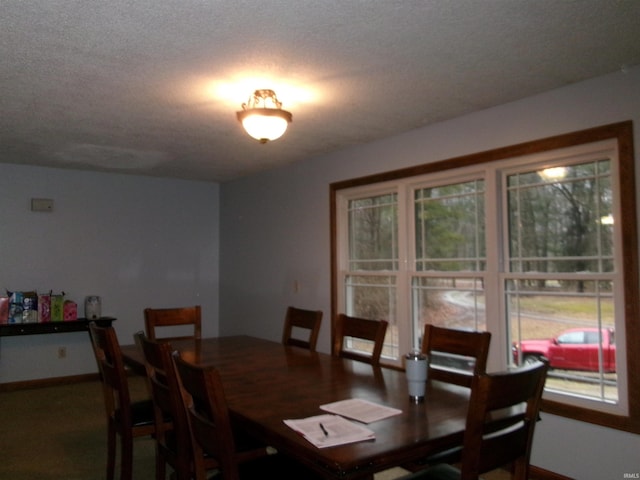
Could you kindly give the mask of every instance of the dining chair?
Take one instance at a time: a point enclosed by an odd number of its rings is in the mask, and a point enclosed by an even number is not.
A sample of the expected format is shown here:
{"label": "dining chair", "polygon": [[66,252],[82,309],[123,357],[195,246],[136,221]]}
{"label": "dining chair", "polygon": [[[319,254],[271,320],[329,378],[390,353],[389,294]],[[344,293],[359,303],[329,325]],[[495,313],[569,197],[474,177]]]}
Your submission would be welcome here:
{"label": "dining chair", "polygon": [[[437,380],[465,387],[471,387],[474,375],[485,374],[491,336],[491,332],[468,331],[439,327],[427,323],[424,328],[421,347],[421,351],[427,356],[428,368],[427,375],[428,381]],[[403,464],[403,468],[413,471],[422,470],[428,465],[439,463],[455,463],[460,461],[462,450],[459,446],[415,461]]]}
{"label": "dining chair", "polygon": [[438,464],[427,469],[402,477],[402,480],[478,480],[480,474],[511,464],[511,480],[528,480],[530,456],[535,426],[539,418],[540,405],[548,368],[546,360],[514,370],[497,373],[473,375],[472,386],[464,435],[460,469],[446,463]]}
{"label": "dining chair", "polygon": [[206,468],[204,462],[205,454],[217,461],[223,480],[236,480],[240,479],[238,464],[267,457],[270,453],[266,447],[252,449],[245,451],[238,451],[221,379],[218,370],[212,366],[201,366],[192,364],[182,359],[178,353],[174,353],[173,357],[181,388],[186,399],[187,417],[192,442],[193,462],[196,480],[205,480]]}
{"label": "dining chair", "polygon": [[[286,314],[283,332],[282,341],[284,345],[296,346],[308,349],[315,352],[323,314],[320,310],[316,311],[297,308],[289,305]],[[296,336],[298,328],[309,332],[306,340]]]}
{"label": "dining chair", "polygon": [[[165,480],[167,464],[174,470],[176,480],[191,480],[193,473],[193,457],[191,440],[185,404],[180,387],[176,369],[172,357],[172,346],[167,342],[159,342],[147,338],[144,332],[137,332],[135,336],[136,343],[143,352],[147,379],[154,407],[156,454],[156,480]],[[205,461],[205,468],[209,470],[217,467],[217,463],[210,458],[210,462]]]}
{"label": "dining chair", "polygon": [[113,327],[99,327],[92,321],[89,326],[89,330],[102,384],[106,411],[107,425],[107,480],[114,480],[115,471],[117,435],[120,437],[120,480],[131,480],[133,464],[133,438],[154,435],[155,427],[153,405],[150,399],[132,402],[126,373],[116,333]]}
{"label": "dining chair", "polygon": [[[373,365],[379,365],[388,323],[386,320],[374,320],[339,314],[337,318],[334,335],[334,341],[333,350],[336,355],[344,358],[348,358],[372,364]],[[363,353],[372,345],[371,354]],[[357,346],[357,348],[352,348],[352,346]]]}
{"label": "dining chair", "polygon": [[431,380],[438,380],[463,386],[470,387],[474,374],[485,373],[491,337],[491,332],[469,331],[439,327],[426,323],[421,346],[422,353],[426,354],[428,358],[428,369],[427,378]]}
{"label": "dining chair", "polygon": [[[144,310],[145,328],[148,338],[155,340],[160,339],[170,341],[185,338],[201,339],[201,305],[173,308],[147,308]],[[178,328],[182,332],[183,326],[188,326],[193,328],[193,334],[176,336],[164,337],[157,335],[162,331],[172,331],[174,334]]]}
{"label": "dining chair", "polygon": [[242,432],[232,426],[222,381],[218,371],[213,365],[203,366],[193,364],[182,358],[178,352],[174,352],[172,356],[176,369],[180,387],[183,393],[191,435],[195,480],[204,480],[207,467],[206,458],[216,461],[222,480],[253,480],[257,478],[267,478],[321,480],[321,476],[310,470],[296,460],[277,452],[272,446],[256,446],[256,442],[241,436]]}

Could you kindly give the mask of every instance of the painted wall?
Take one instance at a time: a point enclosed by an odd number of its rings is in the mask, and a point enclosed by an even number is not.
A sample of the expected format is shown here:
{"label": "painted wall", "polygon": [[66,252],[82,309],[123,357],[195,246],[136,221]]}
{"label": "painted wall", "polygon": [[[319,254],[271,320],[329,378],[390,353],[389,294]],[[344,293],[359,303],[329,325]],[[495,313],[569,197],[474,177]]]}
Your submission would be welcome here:
{"label": "painted wall", "polygon": [[[66,292],[68,298],[79,303],[79,315],[84,316],[84,296],[94,294],[102,296],[102,315],[116,317],[115,327],[121,343],[133,343],[133,333],[144,328],[143,311],[144,307],[163,307],[202,304],[204,335],[218,335],[219,185],[215,184],[111,174],[0,164],[0,289]],[[87,333],[74,333],[0,338],[0,383],[97,372],[97,368]],[[51,198],[55,201],[53,213],[30,212],[30,198]],[[60,346],[67,347],[66,359],[58,359],[57,353]]]}
{"label": "painted wall", "polygon": [[[330,242],[329,185],[333,182],[409,166],[431,162],[625,120],[634,120],[636,153],[640,150],[640,68],[635,68],[566,87],[515,102],[423,128],[398,136],[224,184],[221,188],[221,285],[220,329],[223,334],[248,333],[275,340],[280,339],[283,317],[288,304],[323,310],[325,315],[318,348],[327,353],[330,349]],[[630,434],[545,414],[537,431],[532,460],[533,464],[570,477],[585,480],[624,478],[623,473],[640,473],[640,436]],[[295,135],[295,124],[287,135]]]}

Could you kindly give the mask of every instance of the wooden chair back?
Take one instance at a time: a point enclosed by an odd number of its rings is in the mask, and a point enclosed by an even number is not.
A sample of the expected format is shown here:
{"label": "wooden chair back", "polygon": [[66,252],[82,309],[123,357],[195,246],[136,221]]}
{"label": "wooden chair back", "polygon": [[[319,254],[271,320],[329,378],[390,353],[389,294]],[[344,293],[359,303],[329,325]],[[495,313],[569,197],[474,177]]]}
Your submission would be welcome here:
{"label": "wooden chair back", "polygon": [[177,355],[173,356],[182,388],[188,396],[187,413],[193,445],[196,480],[205,480],[205,469],[203,463],[203,457],[204,453],[217,460],[224,480],[239,480],[239,476],[234,437],[223,387],[218,371],[212,366],[205,367],[192,364],[185,361]]}
{"label": "wooden chair back", "polygon": [[120,435],[121,443],[121,459],[120,478],[124,480],[130,480],[132,476],[133,460],[133,437],[152,435],[155,431],[155,426],[153,414],[153,407],[150,401],[131,402],[128,380],[116,333],[113,327],[99,327],[92,321],[89,326],[89,330],[102,384],[107,421],[107,480],[113,480],[115,472],[116,444],[116,435]]}
{"label": "wooden chair back", "polygon": [[[529,464],[535,426],[539,418],[539,412],[548,366],[547,362],[539,362],[516,370],[493,374],[475,375],[472,384],[469,410],[467,418],[461,463],[461,480],[477,479],[480,474],[511,463],[513,464],[512,480],[528,480]],[[509,415],[504,415],[504,409],[509,409]]]}
{"label": "wooden chair back", "polygon": [[[365,362],[374,365],[379,365],[388,323],[386,320],[373,320],[350,316],[343,314],[339,314],[335,326],[333,352],[339,356]],[[354,341],[364,340],[373,344],[372,351],[370,355],[358,351],[353,349],[347,348],[345,339],[350,336]]]}
{"label": "wooden chair back", "polygon": [[156,480],[166,479],[166,465],[169,464],[174,471],[178,480],[189,480],[193,474],[192,462],[193,458],[190,434],[185,405],[172,356],[172,346],[167,342],[158,342],[147,338],[143,332],[139,332],[135,335],[136,341],[144,355],[145,365],[150,392],[154,407],[156,432],[155,436],[156,444]]}
{"label": "wooden chair back", "polygon": [[[156,340],[160,339],[170,341],[183,338],[201,339],[201,306],[197,305],[196,306],[173,308],[145,308],[144,313],[146,334],[149,339]],[[164,327],[179,327],[182,326],[193,326],[193,335],[187,335],[166,337],[158,336],[159,331]]]}
{"label": "wooden chair back", "polygon": [[[283,332],[282,341],[284,345],[296,346],[315,351],[322,319],[323,315],[322,311],[315,311],[297,308],[289,305],[286,314]],[[294,333],[294,329],[301,329],[308,330],[308,336],[306,340],[296,337]]]}
{"label": "wooden chair back", "polygon": [[[127,407],[130,403],[130,394],[123,361],[119,351],[119,345],[115,331],[112,327],[99,327],[94,323],[90,323],[90,333],[93,347],[105,395],[105,404],[108,417],[113,418],[123,405]],[[124,408],[119,415],[123,423],[131,425],[129,408]]]}
{"label": "wooden chair back", "polygon": [[479,480],[479,475],[511,464],[511,480],[528,480],[529,464],[535,426],[539,418],[540,405],[549,364],[545,361],[506,372],[474,375],[471,387],[471,393],[459,468],[455,467],[449,463],[440,463],[400,478],[403,480]]}
{"label": "wooden chair back", "polygon": [[[422,343],[422,352],[428,356],[428,379],[439,380],[463,386],[470,387],[474,374],[485,373],[491,337],[491,332],[467,331],[438,327],[426,323]],[[467,364],[473,360],[473,367],[466,371],[460,368],[460,362]],[[445,360],[452,360],[453,366],[447,365]]]}

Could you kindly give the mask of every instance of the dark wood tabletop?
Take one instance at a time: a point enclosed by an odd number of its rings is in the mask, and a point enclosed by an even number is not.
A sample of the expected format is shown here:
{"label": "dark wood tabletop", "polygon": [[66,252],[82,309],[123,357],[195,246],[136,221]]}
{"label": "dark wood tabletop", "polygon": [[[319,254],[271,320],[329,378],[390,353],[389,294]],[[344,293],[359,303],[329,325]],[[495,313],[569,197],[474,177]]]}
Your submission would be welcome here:
{"label": "dark wood tabletop", "polygon": [[[424,403],[416,404],[410,402],[404,372],[331,356],[248,336],[235,336],[195,340],[179,340],[172,345],[186,359],[195,363],[215,365],[221,373],[232,419],[241,427],[282,452],[293,456],[320,473],[323,477],[340,479],[371,478],[373,473],[461,444],[468,404],[468,389],[438,382],[428,385]],[[400,409],[402,414],[366,425],[375,432],[375,440],[319,449],[284,424],[283,419],[295,419],[324,414],[319,405],[352,398],[359,398]],[[143,357],[135,345],[122,346],[125,362],[141,373]]]}

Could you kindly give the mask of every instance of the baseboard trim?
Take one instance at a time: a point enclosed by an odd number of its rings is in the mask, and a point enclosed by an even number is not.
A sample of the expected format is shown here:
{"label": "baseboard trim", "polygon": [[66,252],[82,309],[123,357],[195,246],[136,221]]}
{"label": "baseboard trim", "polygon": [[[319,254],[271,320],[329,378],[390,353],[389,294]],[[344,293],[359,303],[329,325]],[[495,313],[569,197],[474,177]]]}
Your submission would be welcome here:
{"label": "baseboard trim", "polygon": [[531,479],[540,480],[574,480],[569,477],[564,476],[554,472],[547,470],[531,465],[529,471]]}
{"label": "baseboard trim", "polygon": [[0,392],[6,392],[55,386],[92,381],[98,381],[99,377],[98,373],[91,373],[89,374],[85,374],[69,376],[48,378],[14,382],[0,383]]}

